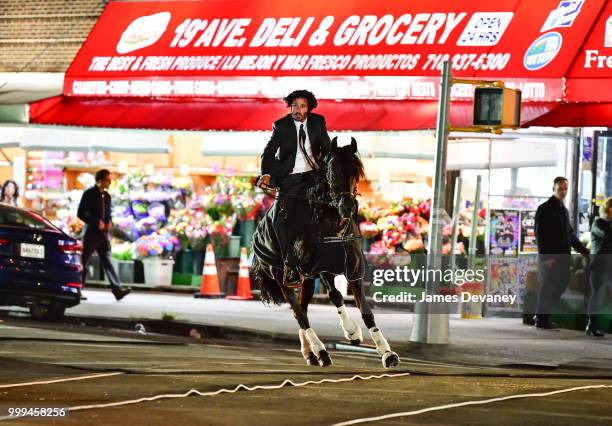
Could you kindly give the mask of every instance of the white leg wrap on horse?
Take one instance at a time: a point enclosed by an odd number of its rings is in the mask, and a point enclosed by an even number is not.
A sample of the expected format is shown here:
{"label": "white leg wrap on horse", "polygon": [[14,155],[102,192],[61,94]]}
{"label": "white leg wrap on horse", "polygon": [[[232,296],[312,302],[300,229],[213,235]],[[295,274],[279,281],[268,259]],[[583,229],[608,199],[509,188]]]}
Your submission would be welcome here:
{"label": "white leg wrap on horse", "polygon": [[380,330],[376,327],[369,328],[369,332],[376,346],[377,351],[379,355],[383,356],[387,352],[391,351],[390,347],[387,341]]}
{"label": "white leg wrap on horse", "polygon": [[325,350],[325,346],[324,345],[318,337],[316,333],[312,328],[309,328],[305,330],[305,334],[307,339],[310,344],[311,349],[314,354],[318,356],[319,352]]}
{"label": "white leg wrap on horse", "polygon": [[309,353],[312,352],[311,346],[306,336],[305,331],[306,330],[300,329],[299,332],[299,336],[301,344],[301,352],[305,359],[308,359]]}
{"label": "white leg wrap on horse", "polygon": [[338,307],[337,310],[342,328],[344,332],[345,338],[352,341],[356,340],[363,341],[363,337],[361,329],[355,323],[350,317],[346,308],[344,304],[343,306]]}

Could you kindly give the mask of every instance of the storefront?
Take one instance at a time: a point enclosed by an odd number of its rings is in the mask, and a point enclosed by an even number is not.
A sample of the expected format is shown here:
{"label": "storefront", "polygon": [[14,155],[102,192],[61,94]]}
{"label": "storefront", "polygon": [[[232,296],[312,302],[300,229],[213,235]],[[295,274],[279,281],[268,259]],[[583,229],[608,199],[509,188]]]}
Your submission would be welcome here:
{"label": "storefront", "polygon": [[[462,230],[468,230],[477,174],[483,178],[482,205],[488,211],[524,211],[526,216],[550,194],[551,181],[556,175],[581,176],[580,187],[588,187],[586,174],[577,171],[578,157],[584,156],[586,136],[578,129],[585,126],[608,126],[612,122],[610,69],[603,55],[610,5],[603,1],[543,1],[537,3],[515,0],[500,6],[448,1],[386,5],[383,13],[378,2],[366,1],[349,5],[315,2],[304,17],[289,4],[271,2],[234,2],[231,11],[223,1],[219,2],[127,2],[110,3],[66,74],[63,95],[30,105],[30,122],[39,125],[82,126],[114,129],[118,147],[133,146],[138,138],[165,141],[169,154],[121,153],[88,139],[74,143],[82,150],[107,152],[97,165],[82,157],[92,167],[105,164],[118,176],[126,169],[145,168],[191,176],[194,193],[200,195],[222,169],[253,178],[259,171],[259,155],[268,137],[271,123],[287,112],[280,99],[295,88],[311,89],[320,100],[317,111],[325,115],[332,136],[356,137],[370,182],[362,187],[364,216],[377,225],[366,231],[380,243],[371,250],[422,250],[427,231],[427,208],[433,167],[439,72],[443,60],[452,60],[454,77],[503,81],[523,91],[522,125],[532,127],[495,135],[452,132],[448,158],[448,200],[452,200],[452,180],[459,175],[464,181],[461,202]],[[454,85],[450,118],[452,127],[468,127],[472,119],[472,85]],[[490,221],[485,214],[479,231],[486,251],[490,251]],[[77,177],[66,177],[65,189],[76,187]],[[412,213],[409,223],[395,223],[402,215]],[[581,211],[583,202],[571,201],[572,211]],[[35,142],[25,142],[23,147],[38,148]]]}

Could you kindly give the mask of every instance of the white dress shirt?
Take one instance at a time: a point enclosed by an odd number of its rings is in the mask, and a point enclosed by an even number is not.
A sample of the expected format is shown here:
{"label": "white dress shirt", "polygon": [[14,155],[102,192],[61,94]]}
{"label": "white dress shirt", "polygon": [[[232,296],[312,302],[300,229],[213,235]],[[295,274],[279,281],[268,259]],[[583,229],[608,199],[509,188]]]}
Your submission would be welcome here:
{"label": "white dress shirt", "polygon": [[300,148],[299,135],[300,124],[301,125],[303,124],[306,137],[305,142],[305,150],[311,158],[313,160],[308,132],[307,129],[307,119],[303,122],[293,120],[296,127],[297,141],[298,146],[297,147],[295,163],[294,167],[291,174],[302,173],[313,170],[304,157]]}

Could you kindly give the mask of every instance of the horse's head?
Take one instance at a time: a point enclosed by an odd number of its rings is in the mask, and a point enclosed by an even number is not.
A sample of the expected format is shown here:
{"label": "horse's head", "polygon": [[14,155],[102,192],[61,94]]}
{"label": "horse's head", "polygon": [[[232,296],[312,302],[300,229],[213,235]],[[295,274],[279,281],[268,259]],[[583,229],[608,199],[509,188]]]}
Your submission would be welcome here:
{"label": "horse's head", "polygon": [[351,144],[343,147],[338,147],[337,139],[335,136],[331,142],[330,150],[324,160],[325,166],[327,184],[329,189],[333,204],[337,209],[342,219],[348,219],[354,211],[356,204],[357,185],[359,180],[365,177],[363,164],[357,153],[357,144],[355,139],[351,137]]}

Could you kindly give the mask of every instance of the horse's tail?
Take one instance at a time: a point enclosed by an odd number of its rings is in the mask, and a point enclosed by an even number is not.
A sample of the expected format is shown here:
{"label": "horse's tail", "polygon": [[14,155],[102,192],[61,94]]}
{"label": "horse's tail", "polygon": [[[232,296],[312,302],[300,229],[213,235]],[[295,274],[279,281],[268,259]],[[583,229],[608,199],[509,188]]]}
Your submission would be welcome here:
{"label": "horse's tail", "polygon": [[255,256],[250,269],[250,275],[254,282],[261,292],[261,300],[267,304],[271,304],[280,305],[285,302],[285,298],[278,281],[270,276],[272,272],[265,269],[270,267],[263,265],[257,256]]}

